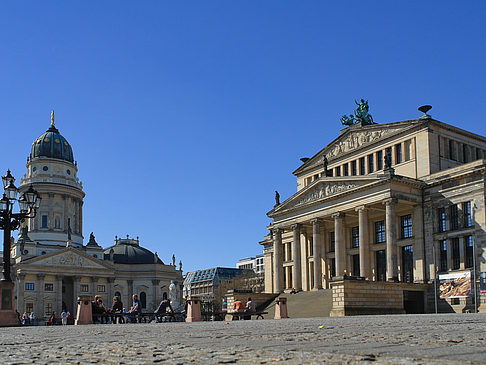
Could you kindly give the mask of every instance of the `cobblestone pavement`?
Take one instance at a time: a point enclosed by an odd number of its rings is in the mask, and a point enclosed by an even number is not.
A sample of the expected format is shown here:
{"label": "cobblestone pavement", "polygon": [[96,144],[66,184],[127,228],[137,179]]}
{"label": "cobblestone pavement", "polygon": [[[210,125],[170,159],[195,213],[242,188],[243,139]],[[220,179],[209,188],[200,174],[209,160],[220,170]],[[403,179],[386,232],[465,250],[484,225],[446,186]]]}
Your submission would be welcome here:
{"label": "cobblestone pavement", "polygon": [[286,364],[445,364],[486,364],[486,314],[449,314],[445,315],[420,315],[368,316],[337,318],[327,318],[191,323],[165,323],[37,327],[0,328],[0,364],[48,363],[85,364],[91,363],[114,364],[164,363],[175,364],[187,364],[191,363],[218,364],[232,363],[267,364],[279,363]]}

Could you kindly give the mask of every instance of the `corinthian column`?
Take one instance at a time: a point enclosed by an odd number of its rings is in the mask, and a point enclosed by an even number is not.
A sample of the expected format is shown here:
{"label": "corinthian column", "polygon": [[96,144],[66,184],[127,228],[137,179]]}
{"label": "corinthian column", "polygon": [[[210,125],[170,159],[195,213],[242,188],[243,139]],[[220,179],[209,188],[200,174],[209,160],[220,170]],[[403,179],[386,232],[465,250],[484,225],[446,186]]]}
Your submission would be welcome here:
{"label": "corinthian column", "polygon": [[396,199],[389,199],[383,202],[386,207],[386,273],[386,277],[387,281],[398,281],[397,268],[397,258],[396,235],[395,208]]}
{"label": "corinthian column", "polygon": [[281,229],[277,228],[273,230],[273,260],[274,282],[274,292],[279,293],[283,291],[283,287],[282,274],[283,269],[282,246],[282,233]]}
{"label": "corinthian column", "polygon": [[300,229],[300,225],[298,224],[292,225],[293,233],[292,253],[293,259],[293,288],[298,291],[302,289],[301,265],[301,250]]}
{"label": "corinthian column", "polygon": [[340,212],[333,215],[335,227],[335,254],[336,272],[336,276],[343,276],[345,267],[345,245],[344,222],[344,213]]}
{"label": "corinthian column", "polygon": [[321,243],[320,227],[319,220],[314,218],[311,222],[313,226],[313,250],[314,272],[314,285],[313,290],[317,290],[322,288],[322,279],[321,256],[321,248],[320,241]]}
{"label": "corinthian column", "polygon": [[369,279],[370,277],[370,254],[368,238],[368,212],[364,206],[356,208],[358,212],[359,218],[359,247],[360,269],[360,276]]}

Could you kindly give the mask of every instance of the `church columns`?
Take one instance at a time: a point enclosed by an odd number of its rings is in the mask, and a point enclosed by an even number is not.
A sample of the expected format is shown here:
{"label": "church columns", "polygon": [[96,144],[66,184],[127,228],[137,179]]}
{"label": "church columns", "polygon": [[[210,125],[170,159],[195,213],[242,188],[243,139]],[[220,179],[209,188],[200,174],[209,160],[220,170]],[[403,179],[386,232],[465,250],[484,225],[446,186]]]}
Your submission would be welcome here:
{"label": "church columns", "polygon": [[300,225],[296,224],[292,226],[293,232],[292,254],[293,258],[293,281],[292,285],[294,289],[298,291],[302,289],[302,285],[301,262],[301,250]]}
{"label": "church columns", "polygon": [[317,290],[322,288],[322,275],[321,254],[320,256],[321,250],[321,243],[320,224],[319,219],[313,219],[311,221],[313,229],[313,251],[314,273],[313,271],[314,279],[314,285],[313,290]]}
{"label": "church columns", "polygon": [[397,268],[397,258],[396,235],[395,208],[396,199],[388,199],[383,202],[385,204],[386,208],[385,224],[386,228],[386,281],[398,281]]}
{"label": "church columns", "polygon": [[[63,294],[62,292],[63,284],[62,286],[63,276],[61,275],[56,275],[57,292],[58,294],[56,298],[57,302],[57,310],[56,312],[58,316],[59,316],[62,311]],[[76,304],[74,308],[78,308]]]}
{"label": "church columns", "polygon": [[35,309],[35,313],[39,316],[43,316],[44,314],[44,298],[45,292],[44,294],[45,284],[44,280],[45,278],[45,274],[37,274],[37,280],[38,284],[37,291],[37,297],[38,299],[37,304],[37,308]]}
{"label": "church columns", "polygon": [[80,287],[81,277],[79,276],[74,276],[73,279],[73,298],[74,302],[73,307],[76,312],[77,310],[77,299],[80,294]]}
{"label": "church columns", "polygon": [[273,230],[273,252],[274,258],[273,256],[274,280],[274,293],[279,293],[283,291],[283,277],[282,273],[283,269],[282,244],[282,233],[281,229],[277,228]]}
{"label": "church columns", "polygon": [[335,254],[336,272],[336,276],[343,276],[345,272],[345,243],[344,220],[345,213],[339,212],[334,214],[333,214],[335,230]]}
{"label": "church columns", "polygon": [[17,307],[20,313],[22,314],[25,310],[24,296],[25,286],[25,275],[24,273],[20,273],[16,276],[18,276],[19,287],[17,301]]}
{"label": "church columns", "polygon": [[413,250],[414,270],[413,277],[414,275],[414,282],[422,283],[425,282],[425,271],[424,244],[423,213],[421,204],[416,204],[413,209],[413,222],[414,244]]}
{"label": "church columns", "polygon": [[158,293],[158,289],[160,281],[161,280],[155,279],[152,280],[153,292],[152,294],[153,298],[154,308],[157,307],[158,303],[158,299],[159,297]]}
{"label": "church columns", "polygon": [[369,244],[368,221],[368,210],[363,206],[357,208],[358,213],[359,235],[359,254],[360,272],[360,276],[369,279],[370,277],[370,255]]}

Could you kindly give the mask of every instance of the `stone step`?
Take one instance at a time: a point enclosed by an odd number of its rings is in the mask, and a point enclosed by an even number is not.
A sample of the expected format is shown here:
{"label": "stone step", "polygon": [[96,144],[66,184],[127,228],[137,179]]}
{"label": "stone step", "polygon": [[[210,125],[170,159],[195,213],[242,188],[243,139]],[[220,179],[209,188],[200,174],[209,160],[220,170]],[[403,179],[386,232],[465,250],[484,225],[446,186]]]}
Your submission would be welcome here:
{"label": "stone step", "polygon": [[[287,298],[287,307],[289,318],[301,318],[324,317],[329,317],[332,307],[332,292],[330,288],[317,291],[304,291],[294,294],[284,293],[279,296]],[[264,318],[273,318],[275,311],[275,301],[271,301],[273,302],[265,308],[265,311],[270,312]]]}

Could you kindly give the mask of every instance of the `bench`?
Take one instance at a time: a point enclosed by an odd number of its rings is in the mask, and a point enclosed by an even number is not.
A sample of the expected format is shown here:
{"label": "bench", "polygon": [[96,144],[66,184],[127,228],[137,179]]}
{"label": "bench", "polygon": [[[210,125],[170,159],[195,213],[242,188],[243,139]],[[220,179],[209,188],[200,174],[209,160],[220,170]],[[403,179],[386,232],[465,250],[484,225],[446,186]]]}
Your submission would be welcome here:
{"label": "bench", "polygon": [[247,316],[256,316],[256,320],[260,319],[264,319],[263,315],[265,315],[269,313],[267,312],[262,311],[252,312],[247,312],[242,311],[238,312],[227,312],[226,315],[232,317],[231,320],[240,320]]}

